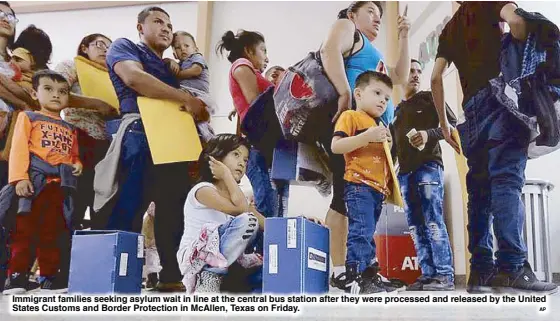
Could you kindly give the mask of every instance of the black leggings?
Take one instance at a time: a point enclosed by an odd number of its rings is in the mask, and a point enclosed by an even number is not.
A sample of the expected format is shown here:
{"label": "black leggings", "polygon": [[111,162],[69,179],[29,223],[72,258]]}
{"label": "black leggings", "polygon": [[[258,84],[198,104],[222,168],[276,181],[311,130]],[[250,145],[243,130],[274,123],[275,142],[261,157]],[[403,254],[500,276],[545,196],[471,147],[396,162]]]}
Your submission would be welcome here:
{"label": "black leggings", "polygon": [[156,210],[154,226],[155,238],[162,268],[159,274],[159,280],[164,283],[175,282],[180,282],[182,277],[178,264],[176,255],[179,249],[180,242],[184,231],[184,206],[188,193],[191,188],[191,181],[189,177],[189,170],[188,163],[184,162],[179,163],[161,164],[153,167],[153,181],[152,198],[156,206]]}

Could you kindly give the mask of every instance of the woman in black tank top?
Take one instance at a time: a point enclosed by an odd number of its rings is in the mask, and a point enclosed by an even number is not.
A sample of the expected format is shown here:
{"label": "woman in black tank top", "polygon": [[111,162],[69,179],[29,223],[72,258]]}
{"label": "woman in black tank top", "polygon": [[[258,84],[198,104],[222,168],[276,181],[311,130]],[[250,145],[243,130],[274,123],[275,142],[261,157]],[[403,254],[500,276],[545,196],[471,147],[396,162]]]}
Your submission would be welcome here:
{"label": "woman in black tank top", "polygon": [[[319,53],[324,71],[338,93],[337,109],[332,119],[333,125],[342,112],[349,109],[352,104],[352,94],[345,70],[345,60],[363,47],[362,33],[370,41],[374,41],[377,37],[380,30],[383,8],[379,1],[357,1],[351,3],[349,7],[341,11],[338,16],[339,20],[335,22],[322,46]],[[343,197],[344,189],[344,159],[338,155],[331,155],[330,167],[333,174],[333,199],[326,217],[326,224],[331,230],[331,255],[335,268],[334,275],[344,272],[345,253],[346,249],[344,245],[348,229],[348,225]],[[410,66],[410,60],[408,46],[408,32],[410,25],[406,14],[398,18],[400,56],[396,68],[390,68],[390,74],[394,83],[406,83]],[[331,135],[326,140],[323,144],[330,144]]]}

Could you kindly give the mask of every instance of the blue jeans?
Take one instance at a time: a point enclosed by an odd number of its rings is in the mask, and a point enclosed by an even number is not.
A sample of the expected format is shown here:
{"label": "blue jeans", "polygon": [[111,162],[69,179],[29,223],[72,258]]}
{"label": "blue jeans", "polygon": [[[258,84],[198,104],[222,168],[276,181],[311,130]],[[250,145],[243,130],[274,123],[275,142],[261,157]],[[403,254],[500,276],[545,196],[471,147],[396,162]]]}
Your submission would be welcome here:
{"label": "blue jeans", "polygon": [[373,263],[376,253],[376,248],[373,236],[375,232],[377,223],[381,214],[384,195],[368,185],[346,182],[344,197],[347,209],[348,223],[347,253],[346,262],[346,266],[356,266],[358,274],[362,272]]}
{"label": "blue jeans", "polygon": [[444,190],[442,166],[436,162],[429,162],[412,172],[398,175],[398,177],[404,201],[404,209],[411,236],[413,240],[423,278],[432,278],[438,276],[445,276],[450,282],[454,282],[454,270],[452,264],[452,255],[449,237],[443,216],[443,202]]}
{"label": "blue jeans", "polygon": [[[266,217],[287,217],[288,207],[289,182],[277,180],[272,180],[270,176],[270,170],[267,165],[265,158],[259,150],[251,148],[248,161],[246,174],[250,182],[253,189],[255,204],[257,211]],[[259,231],[257,236],[256,245],[256,249],[258,253],[263,253],[262,247],[264,235]]]}
{"label": "blue jeans", "polygon": [[[245,213],[234,217],[234,218],[219,226],[218,231],[220,238],[220,253],[226,258],[228,267],[236,261],[244,253],[248,246],[253,244],[257,235],[259,228],[257,218],[251,213]],[[206,267],[205,270],[220,274],[227,274],[227,268],[214,268]]]}
{"label": "blue jeans", "polygon": [[289,182],[270,179],[270,170],[267,165],[264,157],[259,150],[252,148],[250,151],[247,167],[247,175],[252,185],[256,208],[260,213],[266,217],[287,217],[289,189]]}
{"label": "blue jeans", "polygon": [[527,160],[529,133],[524,125],[493,98],[488,88],[480,91],[465,104],[464,109],[466,121],[458,127],[469,170],[467,177],[468,203],[468,225],[469,241],[468,248],[472,256],[470,263],[472,270],[487,272],[494,268],[492,235],[490,231],[492,224],[498,241],[498,249],[496,256],[498,268],[506,272],[518,270],[526,259],[526,247],[523,237],[523,227],[525,215],[521,194],[525,179],[524,173]]}
{"label": "blue jeans", "polygon": [[119,169],[119,193],[106,227],[107,229],[140,232],[141,228],[141,218],[143,213],[147,207],[145,197],[148,196],[147,179],[147,169],[151,167],[152,161],[147,139],[142,122],[138,120],[134,122],[127,128],[123,138],[121,150]]}

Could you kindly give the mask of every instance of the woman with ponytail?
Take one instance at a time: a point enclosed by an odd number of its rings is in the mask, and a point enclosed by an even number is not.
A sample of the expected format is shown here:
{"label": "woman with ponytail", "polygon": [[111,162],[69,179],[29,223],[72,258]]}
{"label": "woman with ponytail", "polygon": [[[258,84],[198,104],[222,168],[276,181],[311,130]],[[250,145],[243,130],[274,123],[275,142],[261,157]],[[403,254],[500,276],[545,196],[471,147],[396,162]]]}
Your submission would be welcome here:
{"label": "woman with ponytail", "polygon": [[[229,75],[229,87],[235,109],[240,121],[242,131],[248,138],[252,146],[250,151],[247,169],[247,175],[253,188],[255,203],[258,211],[268,218],[278,216],[280,212],[285,212],[282,208],[286,204],[280,204],[280,200],[288,198],[283,195],[279,196],[275,184],[271,182],[269,170],[272,162],[272,151],[279,136],[273,133],[280,132],[274,111],[272,98],[273,84],[262,75],[266,68],[268,61],[266,46],[264,36],[258,32],[241,30],[236,34],[228,30],[223,36],[217,47],[217,51],[223,54],[224,51],[228,53],[227,58],[232,64]],[[256,125],[255,121],[261,121],[265,118],[273,120],[266,125],[274,125],[261,132],[260,128],[265,127],[262,122]],[[280,193],[287,193],[288,188],[282,188]],[[255,105],[267,104],[263,107],[264,111]]]}
{"label": "woman with ponytail", "polygon": [[255,99],[259,95],[272,85],[262,74],[266,68],[268,60],[264,36],[257,32],[241,30],[236,36],[232,31],[227,31],[218,45],[217,49],[222,55],[224,51],[229,52],[227,58],[232,64],[230,71],[230,79],[229,88],[234,102],[234,106],[241,121],[243,120],[248,110],[250,105]]}

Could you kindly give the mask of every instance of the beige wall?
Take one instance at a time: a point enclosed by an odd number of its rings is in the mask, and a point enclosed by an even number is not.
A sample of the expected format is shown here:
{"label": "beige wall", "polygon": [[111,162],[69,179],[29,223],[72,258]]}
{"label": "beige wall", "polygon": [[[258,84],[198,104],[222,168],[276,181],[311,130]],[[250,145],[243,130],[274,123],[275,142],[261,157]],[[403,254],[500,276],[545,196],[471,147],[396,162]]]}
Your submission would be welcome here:
{"label": "beige wall", "polygon": [[[70,10],[51,12],[40,12],[17,14],[19,21],[15,31],[20,32],[30,24],[34,24],[45,31],[49,36],[53,45],[53,53],[51,59],[51,67],[55,67],[57,63],[64,60],[73,59],[76,55],[77,48],[82,38],[88,34],[95,33],[102,33],[114,40],[123,37],[128,38],[135,42],[139,41],[136,25],[138,13],[148,5],[158,5],[170,13],[175,30],[191,30],[196,33],[197,19],[197,2],[174,2],[164,3],[159,2],[139,5],[81,10]],[[169,48],[166,52],[166,57],[172,57],[172,53]]]}
{"label": "beige wall", "polygon": [[26,13],[39,13],[59,11],[85,10],[97,8],[120,7],[127,6],[142,5],[157,4],[159,1],[10,1],[11,6],[17,14]]}

